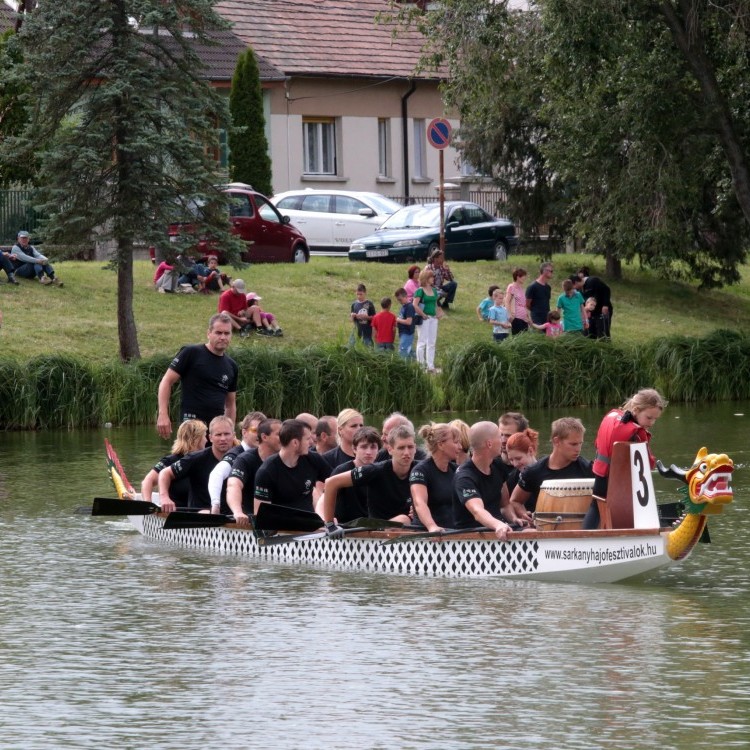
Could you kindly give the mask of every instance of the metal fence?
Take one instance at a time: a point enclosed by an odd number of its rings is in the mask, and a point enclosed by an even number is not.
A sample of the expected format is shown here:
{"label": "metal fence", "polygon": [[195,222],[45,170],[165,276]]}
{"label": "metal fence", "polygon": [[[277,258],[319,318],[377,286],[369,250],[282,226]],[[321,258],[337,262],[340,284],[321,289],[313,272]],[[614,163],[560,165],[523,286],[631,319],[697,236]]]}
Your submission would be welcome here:
{"label": "metal fence", "polygon": [[38,212],[33,209],[33,190],[0,190],[0,244],[11,244],[15,241],[18,231],[24,229],[33,234],[39,225],[41,218]]}

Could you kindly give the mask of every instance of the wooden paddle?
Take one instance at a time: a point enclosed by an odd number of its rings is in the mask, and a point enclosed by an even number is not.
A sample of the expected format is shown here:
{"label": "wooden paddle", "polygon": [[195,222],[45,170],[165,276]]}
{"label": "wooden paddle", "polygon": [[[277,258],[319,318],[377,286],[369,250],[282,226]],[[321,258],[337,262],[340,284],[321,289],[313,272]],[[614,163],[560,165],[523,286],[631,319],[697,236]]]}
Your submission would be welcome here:
{"label": "wooden paddle", "polygon": [[477,527],[468,529],[452,529],[440,531],[428,532],[412,534],[408,536],[396,537],[382,541],[380,545],[388,545],[414,541],[438,537],[442,537],[481,532],[490,532],[494,530],[484,527]]}

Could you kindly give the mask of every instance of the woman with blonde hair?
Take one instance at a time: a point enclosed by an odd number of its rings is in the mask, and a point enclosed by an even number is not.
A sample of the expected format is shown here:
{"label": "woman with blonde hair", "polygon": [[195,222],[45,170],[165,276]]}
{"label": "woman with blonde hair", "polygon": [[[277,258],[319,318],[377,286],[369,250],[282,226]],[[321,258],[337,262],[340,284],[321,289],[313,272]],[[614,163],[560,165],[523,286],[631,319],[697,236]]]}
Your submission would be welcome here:
{"label": "woman with blonde hair", "polygon": [[[159,460],[143,479],[141,485],[141,495],[143,500],[151,501],[153,488],[158,486],[158,476],[160,471],[174,463],[183,456],[206,447],[207,439],[207,426],[202,420],[190,419],[181,423],[177,431],[176,438],[171,448],[171,453]],[[170,497],[177,506],[188,507],[189,482],[186,478],[172,482],[170,486]]]}
{"label": "woman with blonde hair", "polygon": [[322,454],[332,469],[355,458],[355,450],[353,439],[356,432],[364,426],[364,421],[361,413],[351,408],[345,408],[336,416],[337,424],[338,446]]}
{"label": "woman with blonde hair", "polygon": [[422,426],[419,430],[419,436],[423,439],[430,454],[429,458],[419,462],[412,468],[409,478],[415,517],[431,532],[454,527],[453,502],[453,478],[457,469],[456,460],[461,449],[460,435],[457,429],[450,424],[440,424],[430,423]]}
{"label": "woman with blonde hair", "polygon": [[470,458],[470,426],[464,421],[460,419],[454,419],[449,424],[457,431],[461,448],[456,460],[457,465],[459,466]]}

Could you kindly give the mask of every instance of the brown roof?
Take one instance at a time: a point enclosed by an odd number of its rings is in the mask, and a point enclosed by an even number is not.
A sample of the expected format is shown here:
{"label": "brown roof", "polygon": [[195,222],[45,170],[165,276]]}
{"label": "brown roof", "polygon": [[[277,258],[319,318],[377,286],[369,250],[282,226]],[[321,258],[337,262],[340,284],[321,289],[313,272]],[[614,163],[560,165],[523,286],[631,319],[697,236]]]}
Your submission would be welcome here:
{"label": "brown roof", "polygon": [[[412,77],[425,39],[417,32],[411,30],[392,38],[393,25],[377,23],[376,16],[389,8],[386,0],[253,0],[220,0],[215,9],[234,25],[234,31],[260,55],[288,75]],[[434,74],[421,74],[425,78],[437,78]]]}

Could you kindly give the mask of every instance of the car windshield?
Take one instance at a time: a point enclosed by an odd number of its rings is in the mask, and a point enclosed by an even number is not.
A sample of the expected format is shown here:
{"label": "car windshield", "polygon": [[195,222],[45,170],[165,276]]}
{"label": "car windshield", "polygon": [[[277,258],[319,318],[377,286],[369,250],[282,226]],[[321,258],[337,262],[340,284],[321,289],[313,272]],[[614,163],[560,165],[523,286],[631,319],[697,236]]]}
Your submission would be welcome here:
{"label": "car windshield", "polygon": [[439,220],[440,214],[439,207],[433,206],[428,207],[422,206],[412,206],[401,209],[386,219],[379,230],[428,228],[439,227]]}
{"label": "car windshield", "polygon": [[402,205],[387,197],[376,193],[368,193],[367,197],[369,201],[379,214],[392,214],[401,209]]}

